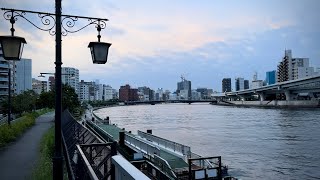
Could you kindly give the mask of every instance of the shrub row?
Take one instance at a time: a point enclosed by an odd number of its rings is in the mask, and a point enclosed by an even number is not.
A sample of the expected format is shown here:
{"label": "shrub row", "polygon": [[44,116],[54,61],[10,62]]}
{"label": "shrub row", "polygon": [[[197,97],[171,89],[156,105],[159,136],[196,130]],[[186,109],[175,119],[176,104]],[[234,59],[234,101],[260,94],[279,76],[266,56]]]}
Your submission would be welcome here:
{"label": "shrub row", "polygon": [[35,119],[41,115],[51,111],[53,110],[47,109],[42,109],[40,110],[28,113],[23,114],[23,116],[19,118],[12,122],[11,121],[11,125],[5,124],[1,125],[0,128],[0,147],[2,147],[9,143],[13,141],[18,137],[28,128],[34,125],[35,123]]}

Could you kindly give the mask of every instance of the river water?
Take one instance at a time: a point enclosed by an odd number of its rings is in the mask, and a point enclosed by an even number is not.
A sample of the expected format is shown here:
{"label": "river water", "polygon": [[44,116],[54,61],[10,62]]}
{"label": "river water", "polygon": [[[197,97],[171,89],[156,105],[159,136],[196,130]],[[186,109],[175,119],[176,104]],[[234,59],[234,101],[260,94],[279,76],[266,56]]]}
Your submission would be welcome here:
{"label": "river water", "polygon": [[153,129],[153,134],[190,146],[192,151],[203,156],[212,156],[221,155],[223,163],[228,165],[230,174],[241,179],[298,179],[320,179],[320,109],[273,109],[251,108],[242,108],[218,106],[198,103],[200,104],[169,104],[124,106],[114,107],[97,110],[96,114],[102,118],[109,116],[112,123],[118,124],[119,127],[131,130],[134,134],[138,130],[146,131],[148,129]]}

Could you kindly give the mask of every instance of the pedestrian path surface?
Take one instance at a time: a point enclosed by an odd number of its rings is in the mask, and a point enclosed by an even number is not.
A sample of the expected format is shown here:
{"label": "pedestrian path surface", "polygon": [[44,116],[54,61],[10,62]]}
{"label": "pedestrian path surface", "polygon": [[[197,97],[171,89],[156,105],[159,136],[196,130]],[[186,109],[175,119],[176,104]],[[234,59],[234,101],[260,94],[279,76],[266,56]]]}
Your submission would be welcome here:
{"label": "pedestrian path surface", "polygon": [[53,125],[54,113],[55,112],[51,112],[43,115],[37,118],[34,126],[29,129],[19,138],[16,141],[1,149],[0,150],[0,180],[11,180],[30,179],[33,168],[37,161],[39,154],[39,149],[40,141],[45,132]]}

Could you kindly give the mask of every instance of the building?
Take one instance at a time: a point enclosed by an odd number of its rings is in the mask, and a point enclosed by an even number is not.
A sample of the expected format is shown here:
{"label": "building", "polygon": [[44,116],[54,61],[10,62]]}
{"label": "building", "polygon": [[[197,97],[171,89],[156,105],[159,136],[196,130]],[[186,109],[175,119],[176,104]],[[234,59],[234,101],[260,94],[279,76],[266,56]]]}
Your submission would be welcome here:
{"label": "building", "polygon": [[244,80],[244,89],[249,89],[249,80]]}
{"label": "building", "polygon": [[153,93],[155,92],[148,87],[144,86],[142,87],[138,87],[138,91],[140,95],[139,99],[142,101],[147,101],[154,100],[154,97],[153,97],[155,93]]}
{"label": "building", "polygon": [[307,58],[293,58],[292,55],[292,51],[290,50],[285,50],[285,55],[282,60],[279,64],[277,68],[277,82],[281,82],[298,79],[310,76],[313,76],[314,72],[314,68],[313,67],[309,67],[309,59]]}
{"label": "building", "polygon": [[91,100],[89,98],[89,84],[85,82],[83,81],[85,80],[81,80],[81,82],[79,84],[79,96],[78,96],[80,101],[83,102],[83,101],[87,101]]}
{"label": "building", "polygon": [[49,89],[51,90],[54,90],[55,88],[55,77],[53,76],[49,76],[48,81],[49,85]]}
{"label": "building", "polygon": [[235,90],[237,91],[244,90],[244,78],[239,78],[241,77],[235,79]]}
{"label": "building", "polygon": [[259,88],[263,86],[263,80],[256,80],[252,81],[251,85],[251,89],[254,89]]}
{"label": "building", "polygon": [[[200,93],[200,99],[208,99],[208,89],[206,88],[197,88],[195,91]],[[193,92],[193,96],[191,97],[194,97],[195,94]],[[194,91],[193,89],[192,91]],[[193,99],[195,98],[193,98],[191,98]]]}
{"label": "building", "polygon": [[198,91],[198,89],[196,90],[192,90],[192,100],[201,100],[203,96],[201,93],[201,92]]}
{"label": "building", "polygon": [[103,85],[103,100],[106,101],[113,99],[113,90],[111,86],[109,85]]}
{"label": "building", "polygon": [[67,84],[73,88],[75,89],[76,95],[77,93],[79,97],[80,90],[79,83],[79,70],[75,68],[69,67],[62,67],[61,72],[62,70],[62,82],[63,84]]}
{"label": "building", "polygon": [[270,71],[266,72],[266,81],[265,79],[266,85],[271,85],[276,83],[276,71],[274,70],[272,71]]}
{"label": "building", "polygon": [[[188,99],[190,100],[192,98],[191,93],[191,81],[186,80],[183,76],[181,77],[182,81],[177,83],[177,89],[176,93],[178,94],[180,98],[183,97],[184,99]],[[183,89],[183,93],[182,95],[180,94]]]}
{"label": "building", "polygon": [[138,101],[139,97],[138,99],[138,89],[133,89],[129,86],[131,85],[126,84],[125,86],[121,86],[119,90],[119,100],[122,101]]}
{"label": "building", "polygon": [[34,78],[32,78],[32,89],[35,93],[40,94],[44,92],[48,92],[49,90],[49,86],[48,81],[41,81]]}
{"label": "building", "polygon": [[15,61],[15,69],[14,76],[15,93],[18,94],[22,93],[24,91],[33,89],[32,88],[32,60],[30,59],[21,58],[21,60],[19,61]]}
{"label": "building", "polygon": [[0,72],[6,72],[4,73],[0,73],[0,100],[7,97],[8,96],[9,82],[8,71],[9,73],[9,65],[8,61],[6,61],[3,57],[2,49],[0,45]]}
{"label": "building", "polygon": [[223,78],[222,83],[222,92],[231,92],[232,88],[231,90],[231,78]]}

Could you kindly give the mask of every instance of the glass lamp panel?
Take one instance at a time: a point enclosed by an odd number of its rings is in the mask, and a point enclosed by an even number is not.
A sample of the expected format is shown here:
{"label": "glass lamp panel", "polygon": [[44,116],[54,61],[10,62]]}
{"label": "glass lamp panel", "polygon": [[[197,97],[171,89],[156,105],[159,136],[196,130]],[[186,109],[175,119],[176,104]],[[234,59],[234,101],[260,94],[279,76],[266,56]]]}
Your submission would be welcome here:
{"label": "glass lamp panel", "polygon": [[19,54],[21,42],[19,39],[12,39],[4,38],[6,39],[2,39],[2,44],[3,54],[5,58],[5,59],[10,60],[19,60]]}

